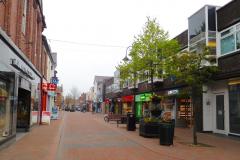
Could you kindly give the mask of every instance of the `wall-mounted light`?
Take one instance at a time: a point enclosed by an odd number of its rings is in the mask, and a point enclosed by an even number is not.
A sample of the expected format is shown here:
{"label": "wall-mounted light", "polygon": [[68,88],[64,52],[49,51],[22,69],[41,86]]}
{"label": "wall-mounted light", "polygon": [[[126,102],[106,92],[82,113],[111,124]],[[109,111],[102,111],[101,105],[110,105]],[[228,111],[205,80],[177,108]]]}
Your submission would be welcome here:
{"label": "wall-mounted light", "polygon": [[211,103],[209,99],[207,99],[206,104],[206,105],[210,105]]}
{"label": "wall-mounted light", "polygon": [[208,86],[203,86],[202,91],[203,93],[207,93],[208,91]]}

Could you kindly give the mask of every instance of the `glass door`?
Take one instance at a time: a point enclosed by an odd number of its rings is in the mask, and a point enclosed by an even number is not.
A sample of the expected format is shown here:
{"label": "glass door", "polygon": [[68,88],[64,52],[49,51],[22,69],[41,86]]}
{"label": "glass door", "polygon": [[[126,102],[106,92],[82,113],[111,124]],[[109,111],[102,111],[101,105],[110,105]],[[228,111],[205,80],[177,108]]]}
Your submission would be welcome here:
{"label": "glass door", "polygon": [[224,95],[216,95],[216,129],[220,130],[224,130],[225,126],[224,128]]}

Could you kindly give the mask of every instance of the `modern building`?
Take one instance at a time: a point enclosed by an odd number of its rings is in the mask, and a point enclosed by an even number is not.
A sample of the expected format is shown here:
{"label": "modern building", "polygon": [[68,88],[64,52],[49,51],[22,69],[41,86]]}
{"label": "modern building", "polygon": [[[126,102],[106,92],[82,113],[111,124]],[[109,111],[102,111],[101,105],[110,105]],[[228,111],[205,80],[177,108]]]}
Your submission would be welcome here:
{"label": "modern building", "polygon": [[206,92],[203,104],[204,114],[204,120],[203,131],[211,131],[215,133],[219,133],[229,135],[229,134],[236,135],[240,136],[240,62],[240,9],[240,0],[233,0],[216,11],[217,33],[217,60],[220,71],[220,73],[215,76],[215,81],[205,87]]}

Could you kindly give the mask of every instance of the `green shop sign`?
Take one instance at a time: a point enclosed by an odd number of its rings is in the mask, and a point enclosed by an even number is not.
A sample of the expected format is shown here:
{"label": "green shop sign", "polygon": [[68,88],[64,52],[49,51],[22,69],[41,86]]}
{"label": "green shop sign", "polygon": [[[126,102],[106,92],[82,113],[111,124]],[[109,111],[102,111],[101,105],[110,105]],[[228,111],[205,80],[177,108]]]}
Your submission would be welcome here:
{"label": "green shop sign", "polygon": [[150,101],[152,96],[152,94],[150,93],[146,93],[144,94],[140,94],[135,96],[135,102],[148,101]]}

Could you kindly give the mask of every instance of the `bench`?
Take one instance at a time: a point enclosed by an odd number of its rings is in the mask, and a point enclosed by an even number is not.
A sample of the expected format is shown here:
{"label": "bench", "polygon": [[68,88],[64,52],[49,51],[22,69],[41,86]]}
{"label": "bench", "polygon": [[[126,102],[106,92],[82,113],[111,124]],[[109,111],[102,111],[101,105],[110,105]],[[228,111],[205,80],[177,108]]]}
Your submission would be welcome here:
{"label": "bench", "polygon": [[115,121],[117,122],[117,126],[118,128],[118,124],[123,122],[126,117],[125,115],[117,114],[108,114],[104,116],[104,119],[106,122]]}

